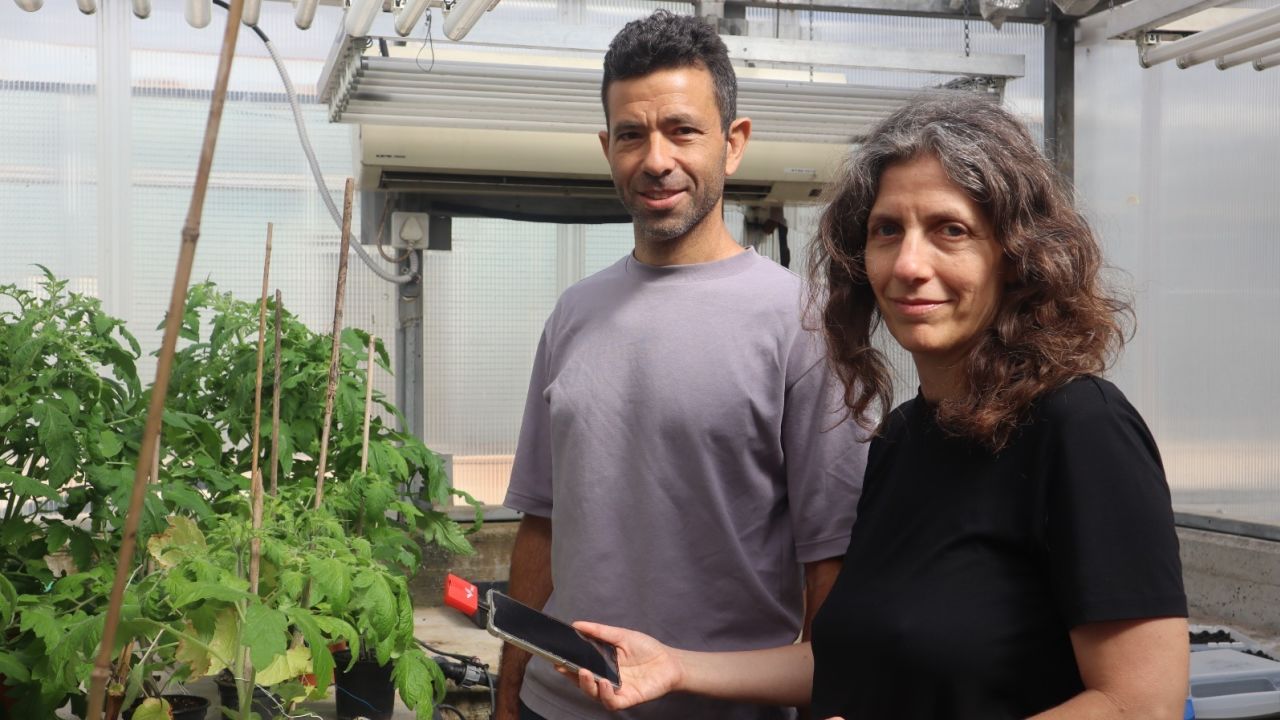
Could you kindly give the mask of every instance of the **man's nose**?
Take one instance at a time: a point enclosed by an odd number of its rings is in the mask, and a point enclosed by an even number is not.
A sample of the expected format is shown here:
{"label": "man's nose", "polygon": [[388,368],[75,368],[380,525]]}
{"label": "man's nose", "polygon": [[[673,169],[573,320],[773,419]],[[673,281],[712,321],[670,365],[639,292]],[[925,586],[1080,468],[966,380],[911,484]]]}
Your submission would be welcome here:
{"label": "man's nose", "polygon": [[648,143],[642,166],[642,170],[648,175],[656,177],[661,177],[671,172],[674,168],[674,156],[669,143],[660,135],[654,135]]}

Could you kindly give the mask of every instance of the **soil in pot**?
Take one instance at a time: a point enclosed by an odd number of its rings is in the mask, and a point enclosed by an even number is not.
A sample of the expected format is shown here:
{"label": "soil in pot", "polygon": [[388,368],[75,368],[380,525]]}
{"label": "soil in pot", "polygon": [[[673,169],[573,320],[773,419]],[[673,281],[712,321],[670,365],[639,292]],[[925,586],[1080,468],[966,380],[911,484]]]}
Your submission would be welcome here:
{"label": "soil in pot", "polygon": [[[265,720],[283,717],[283,702],[281,698],[260,687],[254,687],[251,705],[251,711],[256,713]],[[239,711],[238,687],[230,673],[219,673],[214,679],[218,689],[221,707]]]}
{"label": "soil in pot", "polygon": [[394,711],[395,689],[392,679],[392,665],[379,666],[375,660],[362,657],[347,671],[352,656],[347,650],[333,653],[336,664],[335,679],[335,695],[336,713],[338,720],[352,720],[357,717],[365,717],[371,720],[390,720]]}
{"label": "soil in pot", "polygon": [[[172,713],[173,720],[204,720],[211,703],[205,698],[192,695],[162,695],[163,699],[169,703]],[[142,702],[144,698],[139,698],[130,708],[124,711],[123,716],[124,720],[131,720],[135,710]]]}

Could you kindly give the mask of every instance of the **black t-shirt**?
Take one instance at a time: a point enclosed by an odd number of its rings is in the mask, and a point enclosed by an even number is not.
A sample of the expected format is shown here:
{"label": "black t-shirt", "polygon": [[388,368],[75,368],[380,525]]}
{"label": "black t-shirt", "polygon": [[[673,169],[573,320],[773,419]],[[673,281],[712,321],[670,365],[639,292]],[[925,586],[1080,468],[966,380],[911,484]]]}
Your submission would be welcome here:
{"label": "black t-shirt", "polygon": [[1063,703],[1083,690],[1068,632],[1071,628],[1089,622],[1187,615],[1169,493],[1154,440],[1137,412],[1112,383],[1086,376],[1040,398],[1007,447],[996,455],[968,441],[945,435],[935,423],[933,409],[920,397],[895,409],[883,435],[872,442],[856,523],[841,573],[814,622],[814,717],[842,716],[848,720],[1024,718]]}

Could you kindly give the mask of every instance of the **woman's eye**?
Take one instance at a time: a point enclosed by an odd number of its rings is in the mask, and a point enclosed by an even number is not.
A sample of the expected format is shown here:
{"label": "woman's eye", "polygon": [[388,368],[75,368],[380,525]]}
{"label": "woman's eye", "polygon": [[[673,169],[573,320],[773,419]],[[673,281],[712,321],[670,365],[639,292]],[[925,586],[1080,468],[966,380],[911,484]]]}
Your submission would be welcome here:
{"label": "woman's eye", "polygon": [[951,224],[943,227],[941,231],[944,236],[955,238],[963,237],[967,235],[967,231],[963,226],[955,224]]}
{"label": "woman's eye", "polygon": [[874,238],[890,238],[896,236],[899,232],[897,226],[891,223],[882,223],[877,225],[873,226],[870,236]]}

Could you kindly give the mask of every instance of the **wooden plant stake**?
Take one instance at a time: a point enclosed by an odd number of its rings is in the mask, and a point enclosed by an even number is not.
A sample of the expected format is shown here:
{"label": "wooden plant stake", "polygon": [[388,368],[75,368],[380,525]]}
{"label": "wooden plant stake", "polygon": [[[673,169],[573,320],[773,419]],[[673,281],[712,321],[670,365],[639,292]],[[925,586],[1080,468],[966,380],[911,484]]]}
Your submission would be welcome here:
{"label": "wooden plant stake", "polygon": [[274,344],[274,373],[272,407],[272,429],[270,459],[270,493],[273,497],[277,494],[279,430],[280,422],[281,376],[281,332],[282,310],[282,293],[277,289],[275,293]]}
{"label": "wooden plant stake", "polygon": [[324,480],[326,469],[329,437],[340,362],[341,336],[346,277],[347,273],[354,190],[354,180],[348,177],[345,187],[342,230],[336,290],[332,336],[332,349],[321,438],[320,455],[318,465],[314,508],[320,508],[323,500]]}
{"label": "wooden plant stake", "polygon": [[181,236],[180,250],[156,373],[137,462],[128,511],[125,518],[114,580],[98,653],[92,670],[86,719],[101,720],[106,683],[110,675],[113,650],[118,629],[125,587],[130,576],[152,457],[156,451],[172,364],[183,316],[195,251],[198,242],[205,198],[242,17],[243,0],[231,0],[191,202]]}

